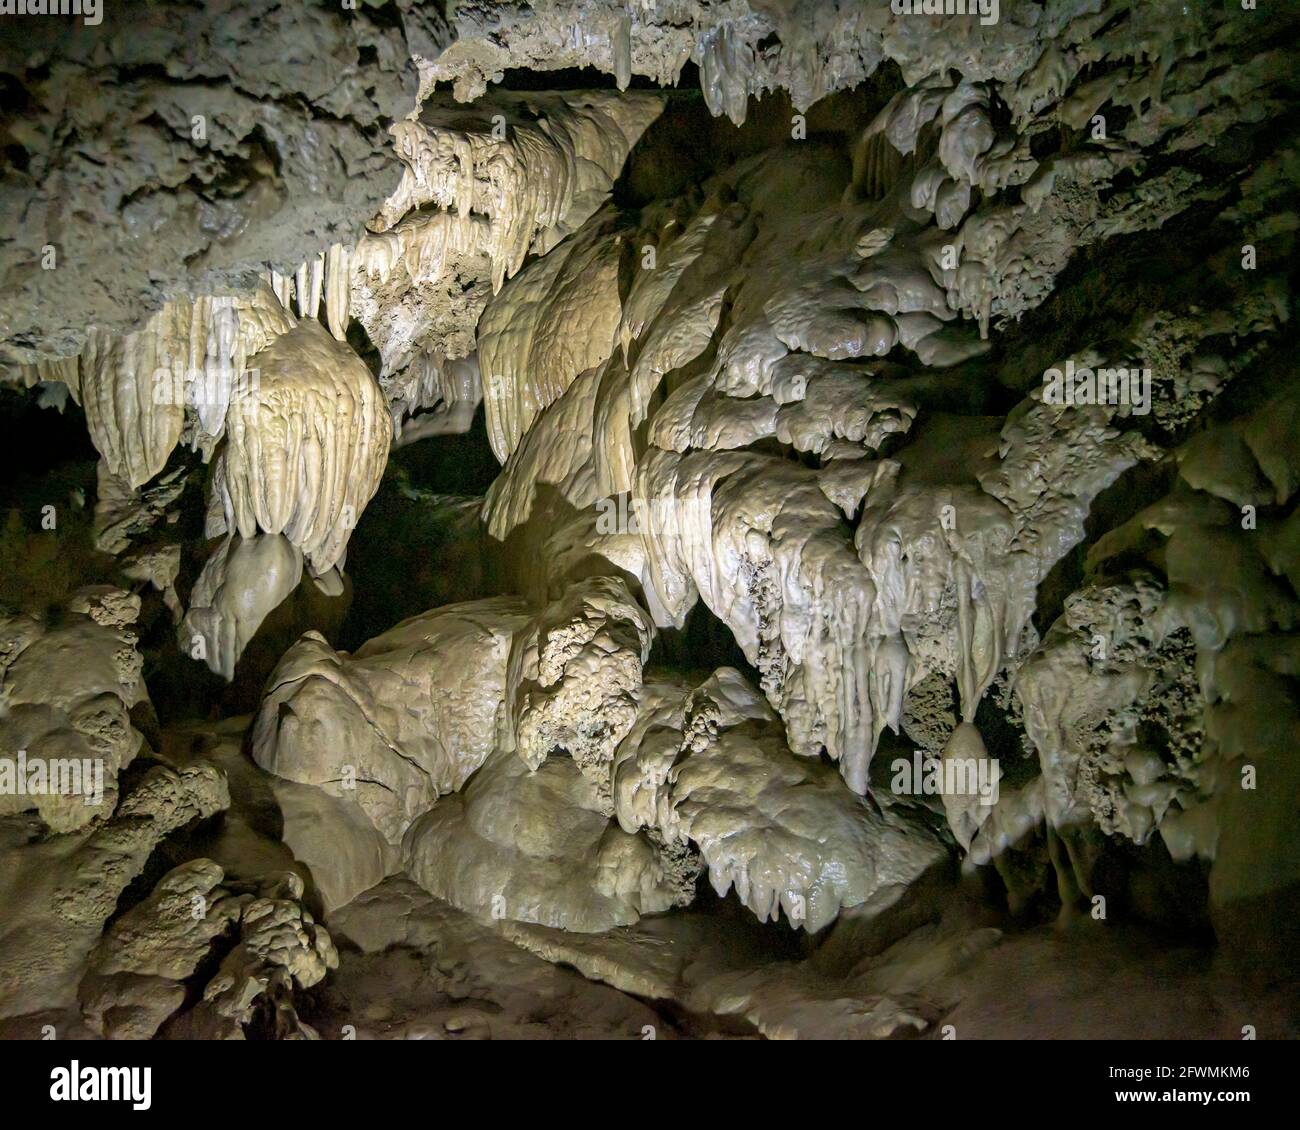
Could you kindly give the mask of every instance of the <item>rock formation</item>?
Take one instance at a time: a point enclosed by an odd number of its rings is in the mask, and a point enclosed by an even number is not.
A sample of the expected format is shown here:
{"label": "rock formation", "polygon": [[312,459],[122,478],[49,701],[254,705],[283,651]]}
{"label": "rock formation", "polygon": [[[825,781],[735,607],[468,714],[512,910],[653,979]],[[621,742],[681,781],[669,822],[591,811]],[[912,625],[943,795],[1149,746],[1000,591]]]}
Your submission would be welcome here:
{"label": "rock formation", "polygon": [[[339,11],[156,0],[139,22],[32,21],[26,44],[0,49],[4,85],[0,334],[0,410],[14,422],[0,560],[0,1034],[185,1039],[671,1034],[939,1038],[947,1026],[978,1035],[1235,1036],[1245,1024],[1294,1038],[1300,711],[1300,392],[1290,305],[1297,220],[1296,11],[1121,0],[935,5],[838,0],[546,0],[438,5],[374,0]],[[1062,968],[1099,994],[1114,967],[1142,1020],[1107,1029],[1071,1003]],[[990,1000],[1059,1004],[1060,1028]]]}

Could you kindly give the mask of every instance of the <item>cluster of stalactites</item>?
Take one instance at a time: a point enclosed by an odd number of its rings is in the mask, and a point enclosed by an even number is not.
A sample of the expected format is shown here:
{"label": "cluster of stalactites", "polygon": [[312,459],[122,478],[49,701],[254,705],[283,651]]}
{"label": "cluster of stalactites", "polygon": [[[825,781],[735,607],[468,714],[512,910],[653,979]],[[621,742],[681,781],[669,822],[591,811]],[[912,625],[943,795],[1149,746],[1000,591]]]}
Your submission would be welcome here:
{"label": "cluster of stalactites", "polygon": [[409,119],[392,126],[396,149],[406,166],[403,179],[371,227],[385,232],[411,211],[431,204],[467,223],[472,214],[489,219],[484,248],[490,260],[493,292],[499,291],[505,280],[517,273],[539,237],[557,227],[585,195],[606,191],[620,170],[632,145],[662,108],[662,100],[652,95],[603,96],[594,94],[550,107],[541,125],[507,125],[505,114],[496,115],[494,124],[480,131],[460,131]]}

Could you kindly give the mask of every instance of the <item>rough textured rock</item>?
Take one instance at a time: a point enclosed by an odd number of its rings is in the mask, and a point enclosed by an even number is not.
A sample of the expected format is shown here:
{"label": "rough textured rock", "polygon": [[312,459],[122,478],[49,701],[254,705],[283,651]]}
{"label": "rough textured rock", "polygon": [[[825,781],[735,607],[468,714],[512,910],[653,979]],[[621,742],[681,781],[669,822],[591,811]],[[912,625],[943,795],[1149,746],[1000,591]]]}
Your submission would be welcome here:
{"label": "rough textured rock", "polygon": [[185,999],[185,979],[193,975],[217,939],[229,930],[238,905],[222,897],[218,887],[224,874],[211,860],[197,860],[173,870],[159,882],[148,898],[114,922],[91,954],[88,971],[78,991],[82,1011],[90,1026],[110,1038],[150,1038]]}
{"label": "rough textured rock", "polygon": [[567,758],[551,757],[535,772],[508,751],[495,753],[464,791],[445,799],[411,826],[402,851],[408,874],[429,892],[480,917],[527,921],[586,933],[634,923],[641,914],[665,911],[681,898],[671,870],[673,866],[646,838],[630,835],[609,822],[599,793]]}
{"label": "rough textured rock", "polygon": [[528,767],[535,770],[552,752],[566,753],[603,796],[608,794],[614,750],[637,719],[636,693],[654,636],[653,624],[620,580],[600,578],[574,586],[537,617],[528,631],[517,636],[510,657],[508,692],[514,717],[502,736],[502,747],[515,750]]}
{"label": "rough textured rock", "polygon": [[[198,7],[177,3],[152,4],[144,14],[108,6],[99,25],[43,19],[26,20],[22,39],[5,39],[3,66],[16,88],[5,127],[20,151],[0,195],[7,244],[4,265],[7,296],[0,335],[9,361],[76,354],[91,324],[111,334],[130,330],[179,291],[201,294],[250,288],[267,262],[289,271],[309,253],[354,236],[400,179],[384,128],[415,105],[417,82],[412,53],[433,53],[446,30],[434,13],[406,4],[396,24],[374,18],[368,6],[323,16],[306,8],[278,7],[268,12],[220,0]],[[55,248],[55,269],[41,269],[45,247]],[[105,288],[87,285],[91,271],[114,284]]]}
{"label": "rough textured rock", "polygon": [[664,843],[695,846],[718,894],[725,896],[734,884],[737,896],[761,921],[776,920],[782,910],[790,924],[816,932],[834,920],[842,908],[863,904],[883,885],[906,885],[946,855],[940,843],[920,824],[854,796],[834,774],[816,760],[791,754],[777,719],[752,687],[735,670],[723,669],[687,694],[650,690],[653,711],[615,755],[614,778],[619,822],[627,831],[650,826]]}
{"label": "rough textured rock", "polygon": [[237,944],[228,952],[204,989],[201,1001],[177,1020],[177,1036],[192,1039],[243,1039],[259,1008],[272,1010],[270,1030],[277,1039],[315,1039],[318,1034],[298,1019],[291,996],[295,987],[308,988],[318,983],[339,961],[329,933],[319,926],[297,900],[302,894],[302,881],[292,874],[286,876],[285,889],[249,897],[239,909],[239,935]]}
{"label": "rough textured rock", "polygon": [[178,773],[160,766],[150,770],[120,802],[111,818],[93,827],[31,843],[33,829],[6,820],[4,829],[6,854],[4,902],[12,911],[0,941],[3,971],[0,975],[0,1013],[10,1016],[72,1004],[88,959],[123,891],[141,873],[154,849],[171,832],[221,811],[230,802],[224,778],[210,766],[188,768]]}
{"label": "rough textured rock", "polygon": [[131,722],[131,709],[147,698],[141,677],[143,663],[132,628],[141,608],[138,596],[108,586],[86,589],[74,595],[65,620],[55,627],[27,615],[4,617],[0,630],[0,816],[34,810],[54,832],[71,832],[103,819],[114,810],[118,795],[118,777],[139,752],[144,739]]}

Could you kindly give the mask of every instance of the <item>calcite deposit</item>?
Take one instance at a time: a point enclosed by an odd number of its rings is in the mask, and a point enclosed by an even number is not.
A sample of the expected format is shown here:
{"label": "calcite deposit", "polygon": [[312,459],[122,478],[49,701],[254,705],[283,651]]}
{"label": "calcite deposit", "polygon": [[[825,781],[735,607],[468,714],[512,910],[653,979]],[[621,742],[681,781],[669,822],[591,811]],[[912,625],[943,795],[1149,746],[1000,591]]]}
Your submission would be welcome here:
{"label": "calcite deposit", "polygon": [[97,23],[2,14],[0,145],[0,409],[7,421],[0,552],[0,1035],[128,1039],[571,1038],[1238,1038],[1299,1036],[1300,388],[1290,304],[1300,212],[1300,13],[1291,6],[1076,0],[947,5],[855,0],[544,0],[278,5],[157,0]]}

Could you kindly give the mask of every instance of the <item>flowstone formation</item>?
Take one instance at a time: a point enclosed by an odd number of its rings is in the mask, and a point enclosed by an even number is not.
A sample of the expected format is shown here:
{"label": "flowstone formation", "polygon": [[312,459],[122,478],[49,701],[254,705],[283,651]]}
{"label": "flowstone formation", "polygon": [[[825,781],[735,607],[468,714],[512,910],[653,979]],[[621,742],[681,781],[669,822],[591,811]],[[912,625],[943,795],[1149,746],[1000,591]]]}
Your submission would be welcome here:
{"label": "flowstone formation", "polygon": [[0,1034],[121,1039],[471,1038],[525,1036],[1008,1037],[1296,1036],[1300,710],[1300,394],[1291,306],[1300,149],[1295,117],[1300,12],[1123,0],[1007,0],[950,14],[886,0],[567,0],[275,7],[261,19],[233,0],[211,0],[187,23],[179,5],[162,0],[96,25],[39,20],[0,64],[18,109],[4,113],[0,407],[31,443],[9,459],[0,561]]}

